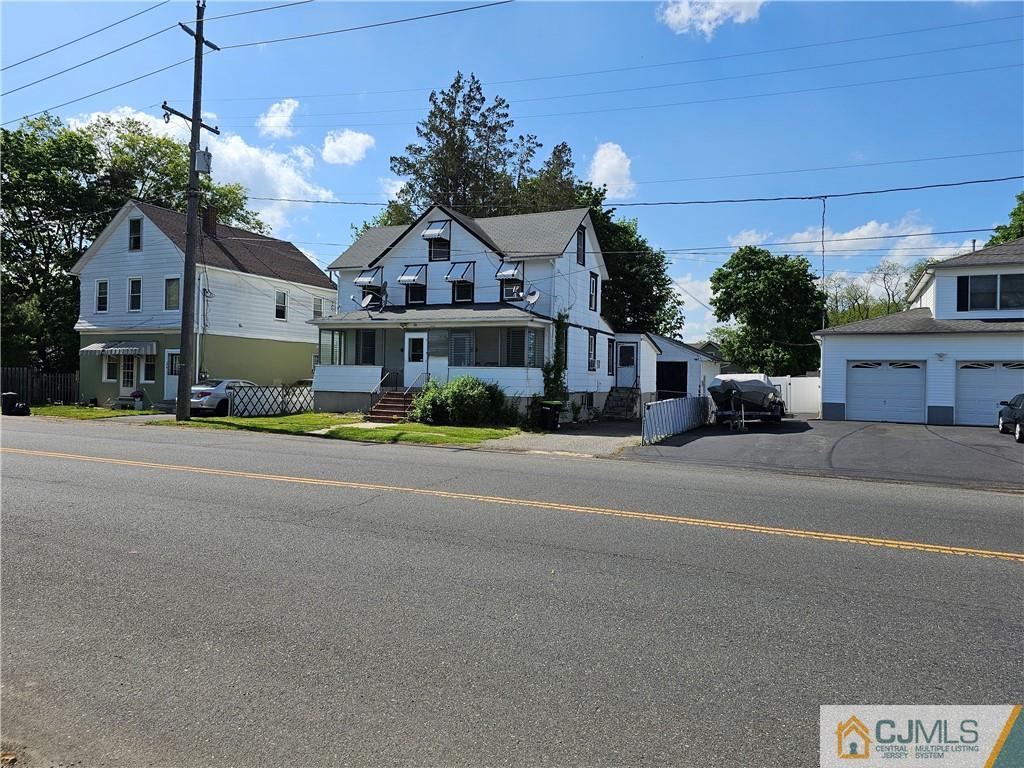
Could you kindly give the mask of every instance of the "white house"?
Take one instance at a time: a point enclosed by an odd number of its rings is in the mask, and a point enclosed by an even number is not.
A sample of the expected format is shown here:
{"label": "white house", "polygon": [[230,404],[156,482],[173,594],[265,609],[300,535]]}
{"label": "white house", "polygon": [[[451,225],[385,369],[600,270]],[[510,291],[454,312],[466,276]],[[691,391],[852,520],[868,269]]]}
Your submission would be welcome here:
{"label": "white house", "polygon": [[[466,374],[501,385],[509,396],[526,398],[543,392],[542,366],[553,355],[556,318],[562,311],[568,315],[565,337],[568,388],[577,401],[600,408],[616,386],[633,393],[641,390],[639,341],[631,336],[618,337],[601,315],[603,286],[608,274],[587,208],[474,220],[443,205],[433,205],[410,226],[370,228],[328,268],[338,282],[338,313],[312,322],[320,329],[320,362],[313,377],[317,408],[329,410],[367,410],[373,393],[384,387],[417,388],[429,378],[443,382]],[[648,383],[652,397],[656,383],[652,374]]]}
{"label": "white house", "polygon": [[911,308],[906,311],[815,332],[821,347],[822,418],[940,424],[993,425],[997,419],[998,403],[1024,392],[1024,238],[939,262],[928,268],[910,292]]}
{"label": "white house", "polygon": [[[181,333],[181,298],[185,240],[185,216],[148,203],[128,201],[70,271],[80,279],[80,315],[74,329],[81,334],[80,383],[82,399],[111,400],[141,389],[150,401],[175,398]],[[317,350],[317,331],[306,321],[333,312],[336,290],[330,278],[290,243],[234,227],[218,225],[212,211],[205,213],[197,265],[195,340],[195,370],[208,377],[248,379],[261,384],[290,383],[310,377]]]}

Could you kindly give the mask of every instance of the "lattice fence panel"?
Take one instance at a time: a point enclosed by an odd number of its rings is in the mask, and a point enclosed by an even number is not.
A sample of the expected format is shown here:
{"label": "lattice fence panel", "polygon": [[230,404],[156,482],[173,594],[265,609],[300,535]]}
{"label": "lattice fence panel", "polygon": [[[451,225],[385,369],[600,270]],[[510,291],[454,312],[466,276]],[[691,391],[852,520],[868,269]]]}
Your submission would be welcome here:
{"label": "lattice fence panel", "polygon": [[230,415],[245,417],[288,415],[313,410],[313,391],[311,387],[293,386],[252,386],[238,388],[231,394]]}

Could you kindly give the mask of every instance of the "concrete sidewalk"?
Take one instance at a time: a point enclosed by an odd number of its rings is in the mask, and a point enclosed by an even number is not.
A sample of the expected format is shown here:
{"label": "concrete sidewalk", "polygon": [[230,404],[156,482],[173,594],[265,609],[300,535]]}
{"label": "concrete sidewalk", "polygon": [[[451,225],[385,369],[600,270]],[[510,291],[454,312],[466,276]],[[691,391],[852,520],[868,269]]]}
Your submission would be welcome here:
{"label": "concrete sidewalk", "polygon": [[480,447],[489,450],[599,457],[615,456],[621,453],[624,449],[640,445],[641,423],[637,421],[606,421],[578,425],[564,424],[558,432],[549,433],[535,432],[522,432],[512,436],[484,442]]}

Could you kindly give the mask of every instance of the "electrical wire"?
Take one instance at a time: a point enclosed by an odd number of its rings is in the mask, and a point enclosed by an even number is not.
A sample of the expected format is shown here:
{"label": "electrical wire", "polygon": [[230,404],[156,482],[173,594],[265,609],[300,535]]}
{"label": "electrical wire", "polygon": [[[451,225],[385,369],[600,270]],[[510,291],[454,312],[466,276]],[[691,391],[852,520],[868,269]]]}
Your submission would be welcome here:
{"label": "electrical wire", "polygon": [[169,3],[171,0],[163,0],[154,5],[93,31],[67,42],[13,63],[2,67],[0,71],[5,71],[27,62],[38,58],[66,47],[104,31],[112,28],[139,16],[149,12]]}
{"label": "electrical wire", "polygon": [[[714,56],[693,58],[652,64],[593,70],[580,72],[501,80],[483,81],[482,85],[502,85],[589,76],[666,67],[731,59],[749,56],[770,54],[914,34],[923,33],[1024,18],[1024,14],[1006,16],[944,25],[925,27],[829,41],[818,42]],[[341,96],[387,95],[402,93],[424,93],[434,89],[428,86],[421,87],[368,91],[356,91],[314,94],[292,94],[257,96],[207,97],[212,101],[256,101],[289,97],[298,98],[327,98]],[[186,101],[189,99],[176,99],[173,101]]]}

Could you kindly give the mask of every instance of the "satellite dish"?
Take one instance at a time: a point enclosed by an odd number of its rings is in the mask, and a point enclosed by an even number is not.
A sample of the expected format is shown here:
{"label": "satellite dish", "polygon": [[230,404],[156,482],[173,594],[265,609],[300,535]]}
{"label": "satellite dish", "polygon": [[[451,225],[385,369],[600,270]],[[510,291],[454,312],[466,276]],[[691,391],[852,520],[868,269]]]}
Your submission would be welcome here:
{"label": "satellite dish", "polygon": [[527,306],[531,306],[539,300],[540,296],[540,292],[536,289],[532,289],[525,297],[525,301]]}
{"label": "satellite dish", "polygon": [[373,301],[375,297],[371,294],[366,294],[360,302],[360,306],[365,309],[369,307],[369,306]]}

